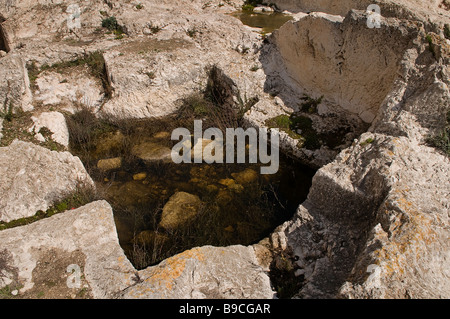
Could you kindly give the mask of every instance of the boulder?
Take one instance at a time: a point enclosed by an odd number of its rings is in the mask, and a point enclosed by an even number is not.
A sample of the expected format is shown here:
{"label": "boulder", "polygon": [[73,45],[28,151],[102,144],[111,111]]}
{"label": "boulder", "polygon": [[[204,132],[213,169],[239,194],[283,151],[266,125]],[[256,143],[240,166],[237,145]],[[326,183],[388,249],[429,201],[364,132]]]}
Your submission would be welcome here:
{"label": "boulder", "polygon": [[202,203],[199,197],[195,195],[184,192],[178,192],[173,195],[165,205],[162,213],[161,220],[159,225],[166,229],[175,229],[179,227],[187,224],[193,221],[198,214]]}
{"label": "boulder", "polygon": [[136,271],[124,254],[118,240],[111,207],[106,201],[97,201],[72,211],[61,213],[25,226],[0,231],[0,251],[4,255],[10,270],[7,278],[0,272],[0,287],[3,287],[2,283],[7,282],[10,287],[17,288],[18,292],[17,298],[113,298],[124,289],[132,285]]}
{"label": "boulder", "polygon": [[44,211],[58,201],[76,191],[78,187],[93,187],[93,182],[79,159],[68,152],[57,152],[26,142],[15,140],[10,146],[0,148],[0,194],[0,221],[6,222],[24,217],[30,217],[40,210]]}
{"label": "boulder", "polygon": [[133,299],[147,298],[154,299],[168,298],[181,299],[270,299],[274,297],[269,278],[263,267],[259,266],[255,251],[251,246],[247,247],[235,245],[237,246],[219,247],[206,246],[192,249],[169,258],[159,264],[140,271],[139,276],[142,281],[126,290],[120,298]]}
{"label": "boulder", "polygon": [[305,298],[341,297],[350,298],[446,298],[450,297],[449,268],[450,244],[447,239],[450,234],[447,226],[448,220],[450,162],[431,148],[413,142],[404,137],[392,137],[376,134],[366,133],[350,148],[341,153],[335,161],[325,166],[316,173],[308,198],[299,208],[294,218],[277,229],[272,238],[276,248],[291,251],[296,261],[297,271],[302,273],[305,281],[297,296]]}
{"label": "boulder", "polygon": [[34,123],[34,125],[30,128],[30,132],[35,132],[33,133],[38,134],[43,127],[47,128],[52,133],[51,138],[54,141],[67,148],[69,144],[69,133],[68,129],[64,115],[59,112],[44,112],[36,116],[32,116],[31,118]]}

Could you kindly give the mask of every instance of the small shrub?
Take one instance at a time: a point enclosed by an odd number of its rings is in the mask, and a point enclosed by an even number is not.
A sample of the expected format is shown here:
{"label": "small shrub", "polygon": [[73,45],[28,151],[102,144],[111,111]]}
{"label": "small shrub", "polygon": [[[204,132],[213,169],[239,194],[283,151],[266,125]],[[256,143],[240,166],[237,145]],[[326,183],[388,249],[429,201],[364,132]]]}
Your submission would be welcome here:
{"label": "small shrub", "polygon": [[242,6],[242,10],[245,11],[253,11],[256,6],[262,4],[263,2],[263,0],[246,0]]}
{"label": "small shrub", "polygon": [[426,41],[428,42],[428,50],[432,53],[433,57],[437,58],[436,57],[436,53],[435,48],[432,37],[429,33],[426,37]]}
{"label": "small shrub", "polygon": [[250,4],[245,4],[242,6],[242,10],[245,11],[250,11],[250,12],[254,10],[254,6]]}
{"label": "small shrub", "polygon": [[136,9],[140,10],[143,9],[144,6],[140,3],[135,6],[136,8]]}
{"label": "small shrub", "polygon": [[8,99],[6,97],[4,104],[5,104],[4,106],[5,112],[0,112],[0,117],[9,122],[11,122],[13,118],[14,115],[13,110],[13,105],[12,101],[9,102],[9,106],[8,103]]}
{"label": "small shrub", "polygon": [[150,30],[152,34],[155,34],[161,31],[162,29],[162,27],[155,25],[152,24],[154,23],[149,23],[147,26]]}
{"label": "small shrub", "polygon": [[196,28],[192,28],[186,31],[186,32],[189,37],[194,38],[197,34],[199,32]]}
{"label": "small shrub", "polygon": [[110,16],[112,17],[108,17],[102,20],[102,26],[112,32],[118,37],[121,35],[123,36],[124,32],[125,34],[124,27],[119,24],[117,20],[114,16]]}
{"label": "small shrub", "polygon": [[156,77],[155,73],[152,71],[148,72],[145,72],[145,73],[149,78],[151,80],[155,79]]}
{"label": "small shrub", "polygon": [[116,18],[113,16],[109,17],[108,17],[102,20],[102,27],[106,28],[111,31],[117,30],[119,27],[119,25]]}
{"label": "small shrub", "polygon": [[316,99],[314,99],[308,96],[309,95],[304,95],[301,99],[304,101],[301,105],[301,110],[304,112],[311,113],[309,114],[316,113],[317,111],[317,109],[320,104],[321,103],[324,96],[322,96]]}

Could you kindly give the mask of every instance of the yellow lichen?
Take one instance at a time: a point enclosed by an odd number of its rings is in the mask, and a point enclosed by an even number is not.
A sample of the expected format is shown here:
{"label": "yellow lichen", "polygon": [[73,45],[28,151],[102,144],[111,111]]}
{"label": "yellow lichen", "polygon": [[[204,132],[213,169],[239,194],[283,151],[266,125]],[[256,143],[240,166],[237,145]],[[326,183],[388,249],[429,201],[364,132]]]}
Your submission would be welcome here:
{"label": "yellow lichen", "polygon": [[165,289],[172,290],[174,281],[182,274],[185,269],[187,261],[192,259],[196,259],[198,261],[203,261],[205,257],[201,252],[199,248],[194,248],[167,259],[164,264],[159,267],[156,267],[150,277],[145,281],[151,286],[165,286]]}

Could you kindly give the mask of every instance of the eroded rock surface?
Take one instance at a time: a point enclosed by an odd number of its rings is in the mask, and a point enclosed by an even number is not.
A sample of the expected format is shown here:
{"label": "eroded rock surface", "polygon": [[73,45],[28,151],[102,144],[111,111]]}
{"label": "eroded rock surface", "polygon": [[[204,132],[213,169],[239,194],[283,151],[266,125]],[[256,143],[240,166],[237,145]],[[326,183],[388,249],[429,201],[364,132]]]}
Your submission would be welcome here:
{"label": "eroded rock surface", "polygon": [[[56,215],[29,225],[0,231],[0,250],[6,250],[10,256],[8,263],[11,270],[8,278],[0,278],[7,284],[18,289],[18,297],[43,298],[64,298],[76,296],[80,297],[113,298],[124,289],[134,283],[135,273],[134,268],[125,256],[119,245],[111,207],[106,201],[98,201],[72,211]],[[71,283],[76,284],[73,272],[77,265],[79,272],[80,287],[71,288]],[[70,265],[76,265],[72,270],[66,270]]]}
{"label": "eroded rock surface", "polygon": [[[35,116],[52,109],[73,111],[81,104],[97,111],[99,116],[118,118],[141,118],[162,116],[175,112],[184,98],[205,88],[210,67],[215,64],[233,88],[234,103],[241,106],[256,96],[260,99],[244,116],[255,127],[267,126],[268,121],[281,115],[283,120],[297,120],[295,131],[288,127],[280,133],[282,147],[312,166],[321,167],[314,179],[308,200],[301,205],[292,220],[283,224],[271,236],[274,251],[292,255],[300,288],[296,296],[306,298],[336,297],[353,298],[450,298],[449,231],[450,165],[447,157],[425,143],[427,136],[442,132],[449,109],[449,43],[442,25],[450,20],[445,1],[391,0],[302,1],[274,0],[280,8],[298,12],[292,20],[270,36],[245,26],[227,13],[241,7],[243,1],[140,1],[140,5],[116,0],[74,2],[76,1],[0,1],[0,112],[35,112]],[[48,298],[72,296],[67,289],[67,265],[79,264],[85,277],[75,297],[114,298],[270,298],[274,296],[268,275],[269,262],[259,256],[271,254],[259,246],[205,247],[195,248],[172,257],[155,266],[137,272],[126,259],[119,245],[110,207],[106,202],[95,202],[72,212],[66,212],[26,226],[0,231],[0,258],[9,262],[1,273],[0,284],[16,287],[20,297],[39,297],[39,291],[46,290]],[[0,220],[7,221],[32,215],[48,207],[75,189],[79,182],[92,183],[80,161],[68,153],[51,152],[28,143],[17,141],[0,150]],[[380,4],[382,17],[380,28],[368,29],[366,8],[371,3]],[[117,191],[133,191],[141,201],[149,195],[136,179]],[[121,28],[109,31],[101,27],[103,21],[114,16]],[[219,190],[218,202],[227,203],[232,200],[228,190]],[[234,177],[242,185],[256,177],[248,172]],[[106,148],[122,144],[123,136],[111,135]],[[142,233],[134,239],[141,244],[156,234]],[[224,185],[236,185],[242,186],[229,179]],[[317,101],[313,108],[304,101]],[[153,148],[146,157],[157,154]],[[96,60],[86,60],[95,53]]]}
{"label": "eroded rock surface", "polygon": [[237,246],[221,247],[204,246],[186,251],[167,259],[156,266],[150,267],[139,272],[140,282],[124,291],[122,298],[176,298],[187,299],[192,298],[197,299],[206,298],[217,299],[252,298],[256,299],[267,298],[273,298],[274,294],[271,288],[269,277],[262,267],[258,265],[258,261],[252,247]]}
{"label": "eroded rock surface", "polygon": [[0,199],[0,220],[6,222],[24,217],[32,216],[40,210],[45,211],[52,205],[75,192],[78,187],[93,187],[93,182],[79,159],[68,152],[55,152],[33,144],[16,140],[10,146],[0,148],[0,191],[2,195]]}

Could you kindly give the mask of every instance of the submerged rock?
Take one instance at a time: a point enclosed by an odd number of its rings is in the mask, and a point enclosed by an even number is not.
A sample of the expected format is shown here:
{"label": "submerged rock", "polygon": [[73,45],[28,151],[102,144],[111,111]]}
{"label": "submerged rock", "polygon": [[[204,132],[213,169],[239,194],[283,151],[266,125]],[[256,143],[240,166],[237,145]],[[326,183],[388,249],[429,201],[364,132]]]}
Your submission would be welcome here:
{"label": "submerged rock", "polygon": [[175,229],[188,223],[193,221],[193,220],[198,214],[202,203],[199,197],[185,192],[177,192],[172,196],[166,204],[163,209],[161,220],[159,225],[166,229]]}
{"label": "submerged rock", "polygon": [[244,189],[244,187],[236,182],[234,179],[226,178],[228,179],[222,179],[218,181],[218,183],[224,186],[225,186],[230,190],[237,193],[241,193]]}
{"label": "submerged rock", "polygon": [[97,143],[95,149],[95,156],[99,156],[98,157],[107,155],[110,153],[114,153],[122,149],[124,142],[125,137],[123,133],[119,130],[115,132],[110,132],[104,135],[102,135],[100,142]]}
{"label": "submerged rock", "polygon": [[139,173],[133,175],[133,180],[138,181],[144,180],[147,176],[147,173],[143,172]]}
{"label": "submerged rock", "polygon": [[143,160],[148,162],[163,161],[171,161],[171,149],[167,147],[157,143],[151,141],[147,141],[133,146],[132,150],[132,154]]}
{"label": "submerged rock", "polygon": [[234,179],[235,179],[237,183],[244,185],[253,183],[257,181],[258,179],[258,174],[255,170],[248,168],[241,172],[231,174]]}
{"label": "submerged rock", "polygon": [[99,160],[97,164],[97,168],[104,171],[116,170],[121,168],[122,164],[122,159],[121,157],[117,157],[115,158],[105,159]]}

